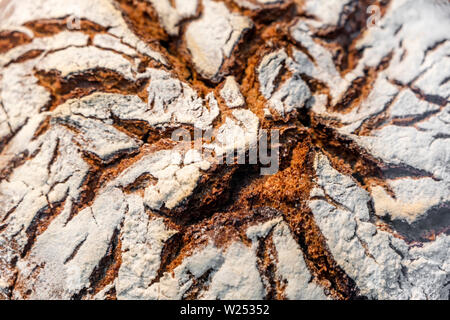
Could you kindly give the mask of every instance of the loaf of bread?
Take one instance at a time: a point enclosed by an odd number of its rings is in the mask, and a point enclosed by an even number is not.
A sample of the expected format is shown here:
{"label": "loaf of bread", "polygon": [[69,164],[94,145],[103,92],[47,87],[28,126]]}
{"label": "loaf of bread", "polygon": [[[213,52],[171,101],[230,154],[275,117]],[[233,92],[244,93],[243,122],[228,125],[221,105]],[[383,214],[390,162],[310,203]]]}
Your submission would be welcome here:
{"label": "loaf of bread", "polygon": [[0,5],[0,299],[450,299],[450,2],[443,0],[1,0]]}

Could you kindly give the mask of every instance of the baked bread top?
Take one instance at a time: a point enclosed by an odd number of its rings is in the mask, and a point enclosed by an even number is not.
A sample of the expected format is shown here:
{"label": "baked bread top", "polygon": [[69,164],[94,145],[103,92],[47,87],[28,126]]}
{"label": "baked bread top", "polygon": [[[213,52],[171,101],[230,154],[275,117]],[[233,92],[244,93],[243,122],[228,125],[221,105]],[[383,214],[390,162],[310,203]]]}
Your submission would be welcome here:
{"label": "baked bread top", "polygon": [[358,299],[448,299],[449,291],[450,111],[448,101],[450,94],[450,5],[445,1],[406,0],[374,1],[330,0],[66,0],[0,1],[0,299]]}

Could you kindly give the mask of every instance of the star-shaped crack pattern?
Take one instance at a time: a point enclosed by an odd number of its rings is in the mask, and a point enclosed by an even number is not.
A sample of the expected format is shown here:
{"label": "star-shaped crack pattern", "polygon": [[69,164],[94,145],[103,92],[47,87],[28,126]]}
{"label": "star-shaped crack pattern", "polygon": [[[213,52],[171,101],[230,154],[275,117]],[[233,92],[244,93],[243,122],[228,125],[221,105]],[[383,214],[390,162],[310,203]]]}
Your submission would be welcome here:
{"label": "star-shaped crack pattern", "polygon": [[[450,4],[440,0],[340,1],[252,0],[99,0],[94,3],[87,0],[0,0],[0,299],[448,299],[450,286],[450,150],[447,141],[450,136],[450,37]],[[218,158],[236,147],[247,154],[266,132],[279,132],[279,171],[269,176],[259,175],[264,163],[222,162]],[[379,22],[370,26],[370,4],[379,8]],[[198,136],[197,132],[217,132],[215,139]],[[176,139],[174,133],[181,131],[194,140]],[[233,137],[243,143],[227,143]]]}

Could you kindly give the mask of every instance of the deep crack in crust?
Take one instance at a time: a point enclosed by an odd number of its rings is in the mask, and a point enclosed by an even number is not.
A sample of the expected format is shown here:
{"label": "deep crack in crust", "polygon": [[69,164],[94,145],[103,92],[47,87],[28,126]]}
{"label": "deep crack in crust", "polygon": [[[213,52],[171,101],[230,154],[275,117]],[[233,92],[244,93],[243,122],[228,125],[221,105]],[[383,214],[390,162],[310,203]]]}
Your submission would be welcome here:
{"label": "deep crack in crust", "polygon": [[[328,1],[192,0],[187,1],[102,0],[90,11],[86,1],[57,5],[32,9],[30,17],[21,15],[21,5],[34,6],[18,0],[16,12],[10,3],[12,17],[0,26],[1,101],[0,236],[0,298],[129,299],[228,299],[232,298],[269,299],[392,299],[397,298],[448,299],[449,192],[448,151],[448,74],[438,74],[448,66],[448,22],[449,6],[416,0],[368,1]],[[195,143],[183,149],[170,137],[175,129],[183,128],[193,136],[195,130],[234,128],[239,125],[251,135],[259,135],[250,129],[256,122],[259,129],[280,130],[280,170],[272,176],[259,176],[261,165],[223,165],[194,151]],[[411,33],[433,22],[443,31],[424,38],[419,50],[412,55]],[[379,5],[383,27],[366,30],[369,4]],[[390,136],[412,138],[390,150],[385,148],[394,142]],[[74,15],[80,18],[76,31],[67,27]],[[234,92],[224,96],[222,90],[231,81]],[[428,149],[428,155],[416,156],[410,150]],[[416,5],[423,9],[420,14],[411,9]],[[218,152],[217,140],[212,146]]]}

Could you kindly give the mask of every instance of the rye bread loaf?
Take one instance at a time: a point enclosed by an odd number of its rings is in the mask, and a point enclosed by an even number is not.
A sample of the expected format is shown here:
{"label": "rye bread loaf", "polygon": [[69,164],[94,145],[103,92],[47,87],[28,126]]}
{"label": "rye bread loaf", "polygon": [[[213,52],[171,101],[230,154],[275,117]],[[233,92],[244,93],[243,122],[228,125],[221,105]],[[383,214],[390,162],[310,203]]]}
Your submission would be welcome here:
{"label": "rye bread loaf", "polygon": [[[450,288],[450,74],[450,3],[438,0],[75,0],[1,0],[0,9],[0,299],[448,299]],[[259,150],[257,161],[250,161],[250,153],[267,140],[266,159]],[[244,153],[244,160],[237,156],[224,160],[231,150]],[[262,175],[269,165],[276,165],[274,171]]]}

